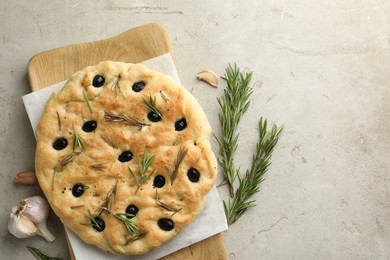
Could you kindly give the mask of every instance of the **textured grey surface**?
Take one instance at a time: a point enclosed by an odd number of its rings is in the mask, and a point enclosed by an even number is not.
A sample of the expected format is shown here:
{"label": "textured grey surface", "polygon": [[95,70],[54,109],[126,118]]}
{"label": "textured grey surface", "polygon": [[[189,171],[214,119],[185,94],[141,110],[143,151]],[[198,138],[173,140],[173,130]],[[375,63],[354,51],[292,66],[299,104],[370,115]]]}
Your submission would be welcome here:
{"label": "textured grey surface", "polygon": [[[51,245],[38,238],[19,240],[9,234],[6,227],[11,208],[19,199],[40,193],[39,188],[14,186],[12,177],[19,171],[33,169],[35,141],[20,97],[30,91],[27,80],[27,62],[34,55],[42,51],[71,44],[107,38],[139,25],[156,21],[166,27],[172,41],[178,71],[184,86],[192,91],[208,114],[215,133],[219,135],[217,98],[222,92],[222,87],[215,89],[196,81],[195,76],[198,71],[209,68],[222,75],[228,61],[254,71],[252,106],[241,122],[237,163],[245,170],[256,141],[258,118],[265,115],[269,121],[285,125],[285,131],[274,154],[273,163],[256,198],[258,206],[247,213],[223,235],[226,246],[228,259],[315,259],[390,259],[390,140],[389,136],[390,84],[390,58],[389,45],[390,23],[390,4],[386,1],[351,0],[339,1],[270,1],[171,1],[15,1],[5,0],[0,2],[0,69],[1,73],[0,88],[0,155],[1,174],[0,226],[2,259],[33,259],[24,247],[28,244],[41,248],[54,255],[68,256],[62,228],[58,220],[51,214],[49,224],[58,239]],[[226,191],[223,186],[220,191],[222,197],[226,198]]]}

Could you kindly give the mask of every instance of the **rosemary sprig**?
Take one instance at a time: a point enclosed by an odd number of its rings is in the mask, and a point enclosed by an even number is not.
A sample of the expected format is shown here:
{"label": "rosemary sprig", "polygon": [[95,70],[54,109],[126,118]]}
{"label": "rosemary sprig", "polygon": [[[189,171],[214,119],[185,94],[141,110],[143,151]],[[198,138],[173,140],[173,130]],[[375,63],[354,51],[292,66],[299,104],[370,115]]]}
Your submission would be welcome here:
{"label": "rosemary sprig", "polygon": [[119,91],[122,95],[123,96],[125,96],[124,93],[123,93],[119,83],[120,83],[121,75],[119,74],[115,80],[115,77],[111,79],[113,80],[109,81],[112,82],[112,86],[111,88],[114,92],[115,90],[115,94],[118,95],[118,89]]}
{"label": "rosemary sprig", "polygon": [[105,212],[111,212],[111,208],[112,204],[116,198],[117,185],[118,181],[116,181],[116,182],[112,188],[107,192],[105,199],[103,202],[96,211],[95,213],[99,215],[105,210]]}
{"label": "rosemary sprig", "polygon": [[81,154],[81,152],[75,151],[70,154],[62,157],[61,158],[60,164],[55,167],[56,172],[61,172],[68,164],[73,162],[76,157]]}
{"label": "rosemary sprig", "polygon": [[90,165],[90,168],[97,171],[103,171],[106,167],[107,166],[103,163],[97,163],[99,164],[94,164]]}
{"label": "rosemary sprig", "polygon": [[149,155],[146,151],[144,151],[142,164],[141,162],[138,155],[137,156],[138,167],[140,172],[140,176],[138,178],[135,174],[131,169],[130,167],[128,168],[134,179],[136,180],[138,187],[136,191],[136,194],[141,185],[142,185],[149,179],[154,172],[154,170],[149,174],[147,174],[148,169],[151,164],[155,158],[157,156],[153,154]]}
{"label": "rosemary sprig", "polygon": [[156,103],[156,97],[153,98],[150,94],[149,101],[144,98],[143,99],[144,103],[145,101],[146,106],[149,110],[153,112],[162,118],[162,114],[161,113],[158,109]]}
{"label": "rosemary sprig", "polygon": [[179,149],[175,164],[175,167],[173,171],[171,172],[170,177],[171,181],[171,185],[172,185],[176,178],[178,173],[179,167],[181,163],[184,159],[188,151],[188,148],[179,147],[181,148]]}
{"label": "rosemary sprig", "polygon": [[92,109],[88,99],[87,95],[85,91],[83,91],[83,96],[86,103],[89,109],[90,113],[92,113]]}
{"label": "rosemary sprig", "polygon": [[156,189],[156,198],[155,198],[157,205],[164,209],[168,211],[173,212],[172,216],[171,217],[181,210],[182,210],[182,208],[176,209],[163,202],[158,198],[158,193]]}
{"label": "rosemary sprig", "polygon": [[140,129],[145,126],[150,126],[150,124],[147,124],[135,118],[130,117],[132,118],[127,117],[124,115],[117,115],[110,111],[105,111],[104,117],[107,121],[111,122],[124,123],[133,126],[139,127]]}
{"label": "rosemary sprig", "polygon": [[233,183],[238,173],[234,165],[234,155],[237,148],[238,134],[236,133],[238,125],[242,116],[247,110],[250,104],[249,98],[253,91],[249,86],[252,76],[252,72],[246,73],[242,73],[235,63],[233,67],[230,63],[223,78],[227,83],[227,87],[224,91],[224,95],[217,99],[217,100],[222,111],[219,115],[219,119],[222,129],[222,140],[217,140],[219,144],[221,158],[219,161],[224,178],[223,183],[227,183],[229,186],[230,196],[234,198],[234,190]]}
{"label": "rosemary sprig", "polygon": [[138,235],[139,231],[139,229],[137,225],[133,220],[132,217],[134,217],[134,215],[127,213],[114,213],[114,216],[124,224],[129,233],[133,236],[134,236]]}
{"label": "rosemary sprig", "polygon": [[248,169],[243,177],[238,174],[239,185],[236,191],[235,197],[226,204],[224,200],[224,208],[227,219],[229,225],[237,221],[247,209],[256,205],[254,200],[249,200],[253,195],[259,191],[259,184],[263,181],[263,177],[271,163],[270,161],[272,153],[278,141],[280,135],[283,130],[283,126],[279,127],[273,124],[271,131],[267,131],[267,120],[262,118],[261,117],[259,124],[259,140],[256,146],[256,151],[252,158],[251,167]]}
{"label": "rosemary sprig", "polygon": [[96,227],[99,228],[99,224],[97,222],[95,218],[90,211],[91,210],[88,210],[88,214],[86,215],[87,217],[90,221],[89,223],[81,222],[80,223],[80,224],[88,226]]}
{"label": "rosemary sprig", "polygon": [[81,149],[85,147],[85,141],[74,129],[74,134],[73,151],[74,151],[78,148],[76,147],[80,147]]}
{"label": "rosemary sprig", "polygon": [[[259,191],[259,185],[263,180],[263,176],[268,169],[270,163],[271,155],[282,131],[284,127],[277,127],[275,124],[269,132],[267,129],[267,121],[260,117],[259,128],[259,140],[256,146],[256,151],[252,159],[251,167],[247,169],[244,176],[240,175],[240,170],[235,168],[233,159],[237,148],[238,134],[236,133],[238,125],[242,116],[247,110],[250,104],[249,98],[253,92],[249,86],[252,76],[252,72],[243,74],[236,65],[232,66],[229,64],[224,78],[227,82],[227,86],[222,97],[218,98],[218,102],[222,111],[219,116],[219,120],[222,128],[222,139],[217,141],[219,145],[221,158],[219,162],[221,166],[224,177],[222,184],[228,184],[231,198],[227,203],[223,202],[228,224],[232,224],[240,218],[248,208],[255,206],[255,200],[251,200],[252,196]],[[238,187],[234,196],[233,182],[238,177]]]}
{"label": "rosemary sprig", "polygon": [[34,257],[39,260],[60,260],[64,258],[54,257],[48,256],[47,254],[39,249],[30,246],[26,246],[27,248]]}

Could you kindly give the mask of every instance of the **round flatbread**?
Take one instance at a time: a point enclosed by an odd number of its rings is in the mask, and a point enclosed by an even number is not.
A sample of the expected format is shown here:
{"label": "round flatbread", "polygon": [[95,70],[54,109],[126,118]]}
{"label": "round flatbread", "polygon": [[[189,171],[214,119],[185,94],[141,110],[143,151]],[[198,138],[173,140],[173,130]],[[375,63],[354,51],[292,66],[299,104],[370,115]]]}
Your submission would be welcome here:
{"label": "round flatbread", "polygon": [[143,254],[159,246],[173,238],[191,222],[203,209],[206,195],[215,183],[217,162],[210,146],[211,127],[205,114],[196,99],[185,89],[168,76],[148,69],[143,65],[109,61],[105,61],[94,66],[90,66],[74,74],[59,93],[54,93],[48,101],[37,129],[36,174],[40,185],[54,211],[63,223],[87,243],[95,245],[105,251],[120,254]]}

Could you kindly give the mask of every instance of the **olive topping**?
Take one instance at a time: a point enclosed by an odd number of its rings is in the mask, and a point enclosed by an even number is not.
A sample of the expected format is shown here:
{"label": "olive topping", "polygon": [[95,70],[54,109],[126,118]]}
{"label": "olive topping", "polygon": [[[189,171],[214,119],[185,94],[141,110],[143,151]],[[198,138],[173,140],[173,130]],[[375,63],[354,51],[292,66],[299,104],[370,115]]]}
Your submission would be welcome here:
{"label": "olive topping", "polygon": [[79,183],[77,184],[75,184],[72,189],[72,194],[74,197],[78,197],[82,196],[82,195],[84,192],[84,185]]}
{"label": "olive topping", "polygon": [[132,216],[125,216],[128,218],[133,218],[133,216],[135,216],[138,212],[138,207],[132,204],[133,205],[130,205],[127,207],[125,212],[128,214],[134,215]]}
{"label": "olive topping", "polygon": [[130,151],[126,151],[122,152],[118,157],[118,160],[123,163],[124,162],[130,161],[133,157],[133,153]]}
{"label": "olive topping", "polygon": [[139,92],[143,90],[145,86],[145,82],[143,81],[139,81],[141,82],[135,82],[132,86],[132,90],[135,92]]}
{"label": "olive topping", "polygon": [[105,81],[104,77],[100,75],[96,75],[93,79],[92,85],[97,88],[100,87],[102,87],[104,85]]}
{"label": "olive topping", "polygon": [[162,119],[161,116],[156,113],[152,111],[150,111],[147,116],[149,120],[153,122],[157,122],[161,120]]}
{"label": "olive topping", "polygon": [[175,129],[176,131],[180,131],[184,130],[187,126],[187,122],[185,118],[181,118],[181,119],[175,122]]}
{"label": "olive topping", "polygon": [[53,144],[53,148],[57,150],[61,150],[67,147],[68,143],[67,139],[66,139],[62,137],[57,139],[56,139],[54,143]]}
{"label": "olive topping", "polygon": [[93,217],[93,219],[91,219],[91,224],[94,229],[99,232],[102,232],[105,228],[105,222],[99,217]]}
{"label": "olive topping", "polygon": [[162,175],[158,175],[154,178],[153,185],[154,187],[159,188],[163,187],[165,184],[165,179]]}
{"label": "olive topping", "polygon": [[200,177],[200,174],[198,170],[194,168],[190,168],[187,173],[187,175],[190,181],[193,182],[198,182]]}
{"label": "olive topping", "polygon": [[165,231],[169,231],[173,229],[174,227],[174,223],[171,219],[163,218],[158,220],[158,225],[161,229]]}
{"label": "olive topping", "polygon": [[94,131],[97,127],[97,122],[94,120],[90,120],[92,121],[88,121],[83,124],[82,129],[85,132],[90,132]]}

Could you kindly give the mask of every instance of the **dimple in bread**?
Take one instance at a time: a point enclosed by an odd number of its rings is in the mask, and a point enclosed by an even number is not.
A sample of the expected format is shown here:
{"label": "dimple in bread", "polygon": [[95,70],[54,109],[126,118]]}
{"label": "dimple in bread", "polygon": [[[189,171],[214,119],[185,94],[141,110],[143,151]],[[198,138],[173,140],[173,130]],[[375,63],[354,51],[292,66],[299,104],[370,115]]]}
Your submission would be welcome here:
{"label": "dimple in bread", "polygon": [[148,69],[143,65],[109,61],[105,61],[94,66],[90,66],[72,75],[60,92],[53,94],[47,103],[42,117],[37,127],[36,172],[39,183],[53,210],[63,223],[87,243],[95,245],[102,250],[118,254],[143,254],[172,239],[192,221],[203,209],[206,196],[214,184],[216,176],[217,162],[210,145],[211,127],[205,114],[196,99],[185,89],[168,76]]}

